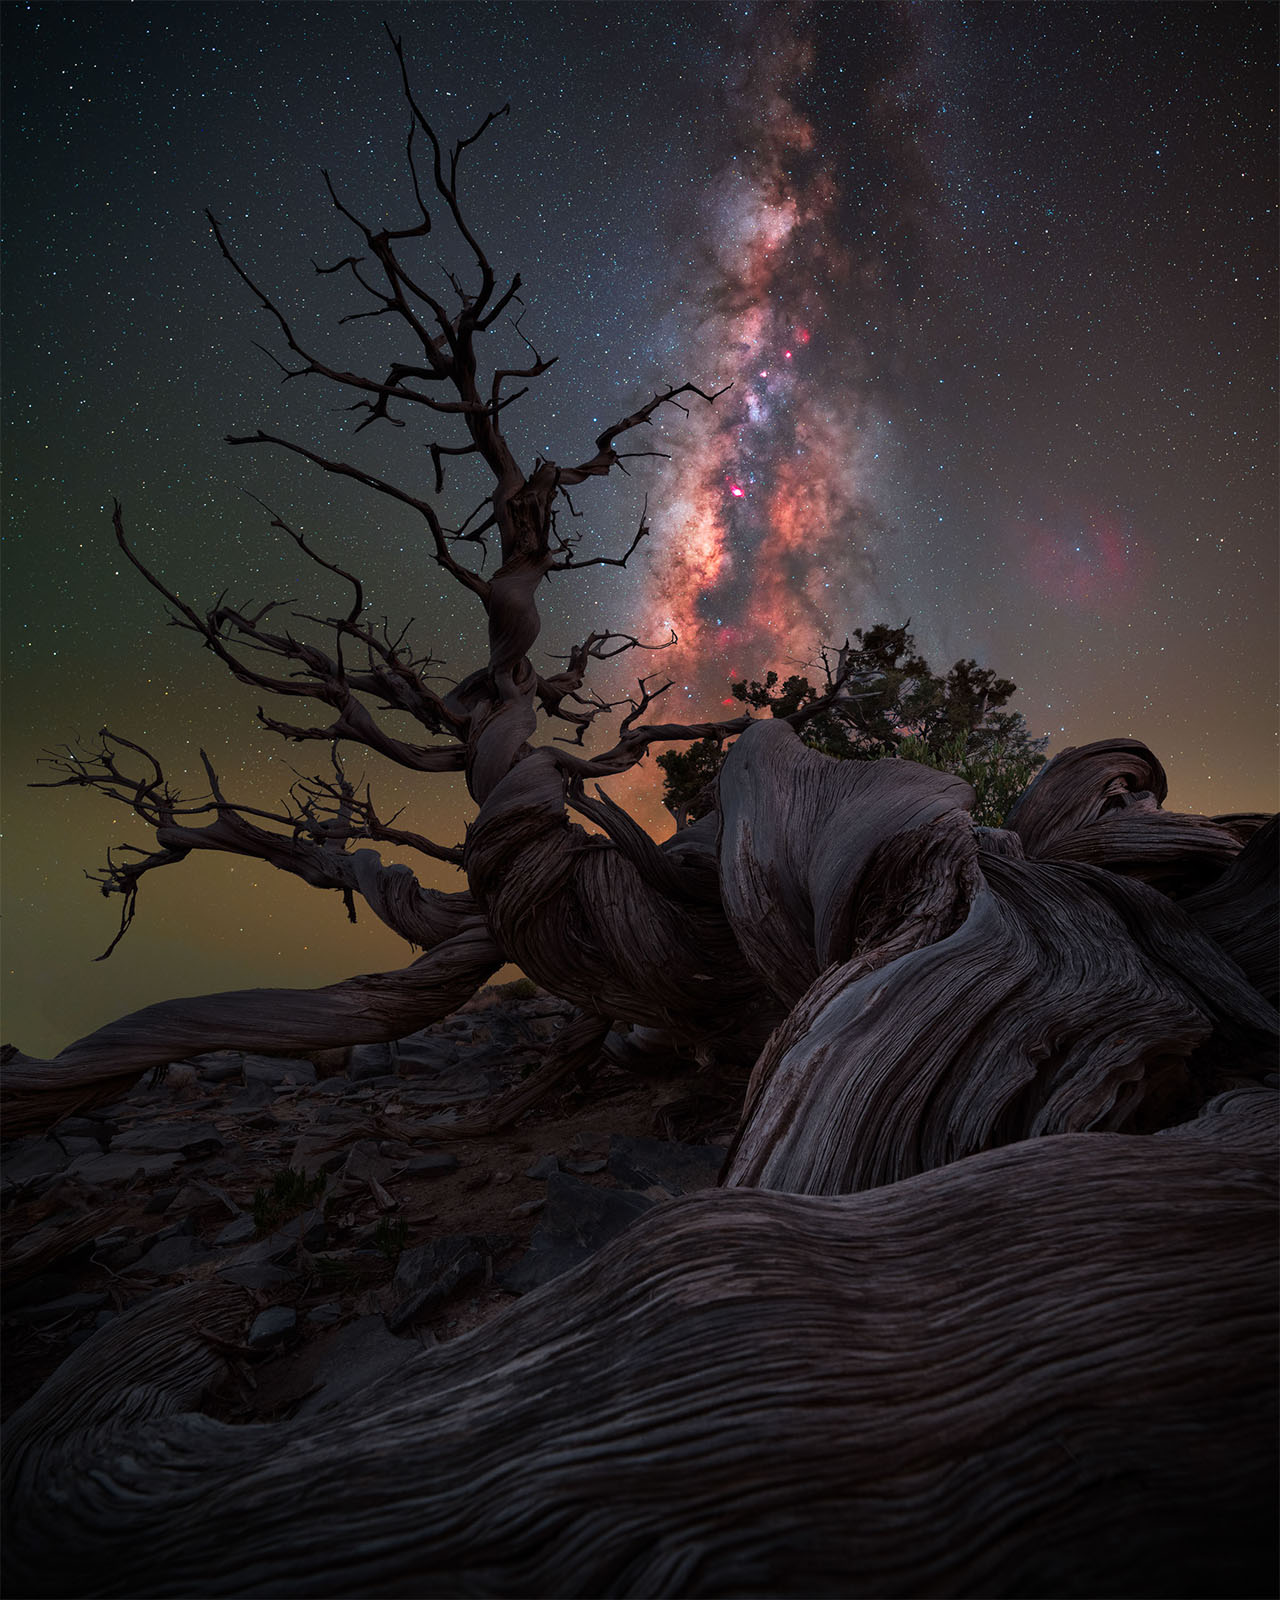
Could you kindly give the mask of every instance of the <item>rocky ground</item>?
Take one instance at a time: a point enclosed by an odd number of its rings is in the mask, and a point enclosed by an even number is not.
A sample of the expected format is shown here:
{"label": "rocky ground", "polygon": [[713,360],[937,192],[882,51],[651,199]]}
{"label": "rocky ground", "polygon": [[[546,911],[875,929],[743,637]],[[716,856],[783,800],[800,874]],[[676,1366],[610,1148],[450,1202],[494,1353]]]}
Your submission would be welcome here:
{"label": "rocky ground", "polygon": [[4,1415],[23,1402],[75,1347],[120,1312],[177,1283],[216,1275],[245,1289],[249,1330],[210,1409],[232,1422],[302,1414],[392,1368],[420,1343],[457,1337],[584,1258],[659,1200],[713,1184],[736,1117],[735,1103],[697,1095],[687,1078],[649,1084],[607,1067],[587,1087],[553,1099],[504,1135],[444,1141],[430,1125],[483,1114],[484,1104],[534,1071],[569,1006],[524,982],[485,990],[453,1017],[405,1040],[301,1061],[223,1051],[170,1066],[114,1104],[65,1120],[46,1137],[8,1143],[0,1167],[3,1232]]}

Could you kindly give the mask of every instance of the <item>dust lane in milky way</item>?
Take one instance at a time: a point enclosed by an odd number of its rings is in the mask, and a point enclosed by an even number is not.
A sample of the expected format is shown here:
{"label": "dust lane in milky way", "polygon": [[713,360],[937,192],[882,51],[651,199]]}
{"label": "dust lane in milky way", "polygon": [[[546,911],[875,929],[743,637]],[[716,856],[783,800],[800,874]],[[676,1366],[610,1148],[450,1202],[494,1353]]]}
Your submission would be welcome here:
{"label": "dust lane in milky way", "polygon": [[[688,294],[704,311],[687,359],[719,396],[665,432],[673,464],[660,475],[663,493],[652,521],[655,551],[642,596],[640,628],[655,639],[671,628],[680,641],[660,662],[689,700],[733,705],[729,681],[814,660],[821,643],[837,640],[854,621],[870,621],[882,519],[877,503],[879,449],[886,423],[870,381],[865,335],[889,309],[875,261],[845,246],[837,222],[842,196],[800,95],[820,63],[802,13],[778,7],[760,32],[745,40],[727,98],[732,130],[729,149],[701,204],[698,272]],[[904,129],[901,107],[917,100],[918,30],[906,16],[887,27],[897,51],[893,68],[857,98],[864,140],[881,140],[881,157],[904,192],[915,152],[916,129]],[[900,222],[910,208],[901,193]]]}

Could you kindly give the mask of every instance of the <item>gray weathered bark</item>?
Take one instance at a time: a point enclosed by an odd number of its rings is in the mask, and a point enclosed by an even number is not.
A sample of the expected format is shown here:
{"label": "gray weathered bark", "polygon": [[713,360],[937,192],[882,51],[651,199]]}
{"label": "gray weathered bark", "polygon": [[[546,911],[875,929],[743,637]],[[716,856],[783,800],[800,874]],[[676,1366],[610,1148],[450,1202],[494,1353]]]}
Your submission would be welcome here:
{"label": "gray weathered bark", "polygon": [[607,1596],[1257,1595],[1274,1582],[1274,1095],[1251,1089],[1217,1099],[1196,1124],[1158,1138],[1068,1135],[1013,1144],[886,1187],[833,1199],[736,1189],[667,1203],[591,1261],[469,1337],[421,1353],[395,1374],[306,1421],[243,1428],[218,1424],[192,1410],[219,1362],[202,1329],[234,1344],[252,1314],[234,1290],[181,1289],[122,1317],[74,1355],[7,1429],[9,1592],[22,1595]]}

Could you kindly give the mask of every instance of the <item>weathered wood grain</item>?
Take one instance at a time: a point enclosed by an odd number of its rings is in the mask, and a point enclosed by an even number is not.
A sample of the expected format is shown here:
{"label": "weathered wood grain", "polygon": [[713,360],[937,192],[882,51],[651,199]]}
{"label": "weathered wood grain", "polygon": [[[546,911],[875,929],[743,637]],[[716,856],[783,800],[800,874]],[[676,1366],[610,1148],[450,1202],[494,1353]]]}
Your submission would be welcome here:
{"label": "weathered wood grain", "polygon": [[403,970],[360,976],[314,990],[254,989],[165,1001],[124,1016],[67,1047],[50,1061],[9,1052],[0,1071],[0,1104],[7,1138],[41,1130],[76,1110],[114,1100],[150,1068],[217,1049],[269,1050],[281,1054],[402,1037],[452,1013],[507,959],[473,911],[469,924]]}
{"label": "weathered wood grain", "polygon": [[74,1355],[9,1428],[9,1592],[18,1595],[696,1596],[1258,1595],[1274,1581],[1275,1095],[1255,1089],[1216,1101],[1197,1126],[1152,1139],[1119,1135],[1065,1136],[1020,1143],[864,1194],[829,1199],[736,1189],[661,1205],[600,1255],[471,1336],[420,1354],[397,1375],[304,1422],[233,1428],[181,1410],[213,1363],[196,1325],[232,1339],[237,1307],[181,1290],[120,1319]]}

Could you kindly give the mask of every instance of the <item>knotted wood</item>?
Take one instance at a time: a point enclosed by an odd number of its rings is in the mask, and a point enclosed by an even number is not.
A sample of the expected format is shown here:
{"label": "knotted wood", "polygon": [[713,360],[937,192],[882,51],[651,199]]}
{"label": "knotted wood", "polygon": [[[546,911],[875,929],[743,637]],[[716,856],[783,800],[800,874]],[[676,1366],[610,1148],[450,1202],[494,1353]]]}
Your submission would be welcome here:
{"label": "knotted wood", "polygon": [[1197,1125],[1157,1138],[1069,1135],[1017,1143],[890,1186],[836,1199],[732,1189],[663,1204],[597,1257],[468,1337],[419,1353],[404,1369],[305,1421],[235,1428],[177,1408],[211,1363],[201,1324],[226,1338],[235,1307],[202,1287],[163,1297],[121,1318],[77,1352],[8,1429],[8,1592],[30,1596],[581,1596],[1258,1595],[1274,1579],[1275,1095],[1255,1089],[1216,1100]]}
{"label": "knotted wood", "polygon": [[355,977],[314,990],[252,989],[165,1001],[126,1015],[73,1043],[49,1061],[8,1051],[0,1075],[3,1118],[7,1138],[41,1130],[75,1111],[114,1100],[151,1068],[217,1049],[269,1050],[284,1055],[332,1047],[400,1038],[450,1014],[468,999],[507,958],[473,912],[464,928],[404,969]]}

